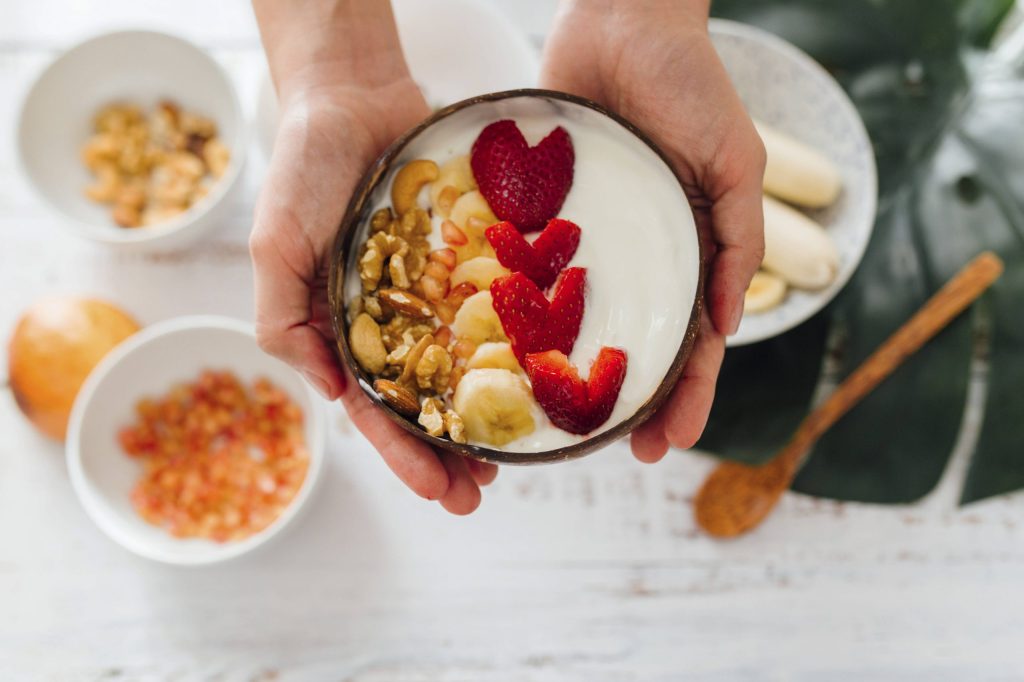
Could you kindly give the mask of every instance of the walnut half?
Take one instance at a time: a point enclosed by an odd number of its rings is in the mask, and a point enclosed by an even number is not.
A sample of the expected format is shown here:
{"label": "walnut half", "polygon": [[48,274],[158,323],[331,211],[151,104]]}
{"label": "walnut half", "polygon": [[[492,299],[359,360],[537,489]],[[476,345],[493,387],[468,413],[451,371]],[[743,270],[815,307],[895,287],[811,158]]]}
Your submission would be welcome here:
{"label": "walnut half", "polygon": [[453,361],[451,356],[445,348],[436,344],[432,344],[425,349],[415,368],[416,381],[420,389],[442,394],[447,390],[453,366]]}
{"label": "walnut half", "polygon": [[446,432],[454,443],[465,443],[467,440],[462,419],[458,414],[451,410],[444,410],[441,401],[436,398],[429,398],[423,402],[417,422],[423,427],[429,435],[436,437],[442,437]]}

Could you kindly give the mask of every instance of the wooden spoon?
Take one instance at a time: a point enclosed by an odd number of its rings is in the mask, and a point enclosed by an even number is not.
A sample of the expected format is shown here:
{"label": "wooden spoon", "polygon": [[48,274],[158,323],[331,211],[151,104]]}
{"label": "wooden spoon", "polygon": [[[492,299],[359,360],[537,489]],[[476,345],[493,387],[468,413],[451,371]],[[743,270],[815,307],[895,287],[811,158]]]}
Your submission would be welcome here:
{"label": "wooden spoon", "polygon": [[984,292],[1003,272],[1003,263],[993,252],[984,252],[975,258],[948,282],[909,320],[892,335],[821,404],[804,419],[786,446],[771,460],[760,466],[752,466],[734,462],[723,462],[706,479],[695,499],[695,515],[698,524],[712,536],[734,537],[755,527],[769,514],[790,484],[815,442],[840,418],[886,378],[908,357],[919,349]]}

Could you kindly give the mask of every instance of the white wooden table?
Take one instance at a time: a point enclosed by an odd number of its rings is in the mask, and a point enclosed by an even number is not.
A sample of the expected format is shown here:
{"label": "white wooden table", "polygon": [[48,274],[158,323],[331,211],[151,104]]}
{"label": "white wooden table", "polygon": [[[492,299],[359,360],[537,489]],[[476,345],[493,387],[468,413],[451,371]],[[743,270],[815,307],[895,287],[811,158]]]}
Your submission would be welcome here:
{"label": "white wooden table", "polygon": [[[376,681],[609,680],[1024,680],[1024,497],[1020,494],[956,510],[955,503],[966,460],[957,456],[936,492],[912,507],[883,507],[830,503],[790,494],[770,522],[745,540],[720,544],[698,534],[691,517],[690,498],[712,462],[695,454],[673,453],[657,466],[642,466],[621,444],[582,461],[544,468],[504,469],[473,516],[458,519],[407,492],[334,407],[324,483],[304,518],[288,534],[254,556],[210,569],[181,570],[140,560],[111,543],[88,521],[70,490],[60,447],[41,438],[22,420],[6,387],[0,395],[0,680],[341,680]],[[218,313],[251,318],[251,282],[245,238],[262,164],[254,150],[245,192],[224,231],[190,251],[156,257],[115,255],[64,235],[51,214],[32,200],[16,168],[11,139],[18,92],[55,50],[90,30],[123,25],[159,26],[200,41],[229,67],[250,104],[261,67],[261,53],[247,3],[189,0],[167,3],[2,0],[0,10],[0,222],[0,329],[7,337],[19,312],[38,295],[50,292],[88,292],[113,298],[148,323],[185,313]],[[503,7],[534,36],[544,33],[551,1],[509,3]]]}

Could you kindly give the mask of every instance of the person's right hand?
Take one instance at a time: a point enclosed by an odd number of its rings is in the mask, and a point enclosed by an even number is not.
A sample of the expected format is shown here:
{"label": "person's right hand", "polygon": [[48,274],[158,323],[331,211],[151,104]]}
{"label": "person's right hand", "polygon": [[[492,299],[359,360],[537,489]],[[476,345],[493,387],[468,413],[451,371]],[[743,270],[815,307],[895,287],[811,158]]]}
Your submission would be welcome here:
{"label": "person's right hand", "polygon": [[[360,177],[386,146],[430,112],[407,70],[388,11],[390,30],[379,36],[373,67],[336,63],[317,64],[313,58],[290,64],[288,50],[275,69],[273,45],[281,19],[263,31],[281,103],[281,116],[272,159],[256,209],[250,244],[255,279],[257,340],[263,349],[294,366],[327,400],[341,399],[354,424],[380,453],[387,464],[416,494],[439,502],[451,513],[468,514],[480,504],[480,487],[496,477],[497,468],[448,453],[438,453],[391,422],[338,363],[328,309],[326,287],[332,244],[348,201]],[[278,7],[256,8],[262,27]]]}

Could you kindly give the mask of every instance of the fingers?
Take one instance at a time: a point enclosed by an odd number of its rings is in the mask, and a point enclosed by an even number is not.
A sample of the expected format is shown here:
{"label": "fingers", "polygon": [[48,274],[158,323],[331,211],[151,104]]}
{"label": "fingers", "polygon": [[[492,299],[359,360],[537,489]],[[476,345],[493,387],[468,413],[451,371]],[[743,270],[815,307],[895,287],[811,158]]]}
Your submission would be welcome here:
{"label": "fingers", "polygon": [[665,413],[665,436],[673,447],[683,449],[692,448],[702,433],[707,421],[713,401],[716,383],[725,350],[724,336],[716,330],[705,315],[690,357],[683,374],[661,412]]}
{"label": "fingers", "polygon": [[480,486],[491,484],[497,474],[497,466],[479,462],[446,452],[437,452],[396,425],[365,395],[355,380],[348,376],[347,386],[341,399],[353,423],[378,451],[389,468],[416,494],[430,500],[438,500],[448,512],[459,515],[466,515],[476,510],[481,501]]}
{"label": "fingers", "polygon": [[470,472],[477,484],[481,486],[486,486],[493,482],[497,476],[498,472],[498,468],[496,465],[466,458],[466,462]]}
{"label": "fingers", "polygon": [[717,331],[728,336],[736,332],[743,312],[743,297],[753,275],[761,265],[764,253],[762,190],[765,159],[763,146],[748,118],[744,114],[741,126],[720,147],[708,168],[708,177],[703,181],[712,200],[711,213],[712,234],[717,247],[707,293],[711,317]]}
{"label": "fingers", "polygon": [[653,418],[639,427],[631,436],[631,445],[635,457],[641,461],[650,463],[659,461],[665,454],[669,446],[684,449],[692,448],[704,431],[713,401],[716,381],[724,354],[724,337],[714,328],[706,314],[692,352],[683,374],[667,401]]}
{"label": "fingers", "polygon": [[345,388],[344,378],[328,339],[316,328],[310,325],[311,293],[309,284],[285,262],[282,252],[274,241],[266,237],[266,232],[256,229],[250,240],[250,249],[254,266],[257,341],[263,350],[283,360],[294,367],[328,400],[335,400]]}
{"label": "fingers", "polygon": [[370,401],[356,381],[348,376],[347,386],[341,395],[341,399],[352,422],[377,450],[390,469],[417,495],[430,500],[440,500],[448,494],[450,486],[449,473],[432,448],[404,431],[387,417],[385,413]]}
{"label": "fingers", "polygon": [[665,431],[665,418],[666,412],[663,408],[633,432],[630,439],[633,453],[638,460],[645,463],[655,463],[661,460],[668,451],[669,444]]}
{"label": "fingers", "polygon": [[468,464],[471,460],[467,460],[459,455],[447,452],[439,452],[437,455],[447,472],[449,482],[447,492],[440,498],[440,503],[448,512],[458,515],[467,515],[476,510],[481,500],[481,493],[478,485],[471,473]]}

